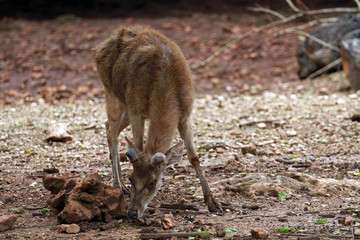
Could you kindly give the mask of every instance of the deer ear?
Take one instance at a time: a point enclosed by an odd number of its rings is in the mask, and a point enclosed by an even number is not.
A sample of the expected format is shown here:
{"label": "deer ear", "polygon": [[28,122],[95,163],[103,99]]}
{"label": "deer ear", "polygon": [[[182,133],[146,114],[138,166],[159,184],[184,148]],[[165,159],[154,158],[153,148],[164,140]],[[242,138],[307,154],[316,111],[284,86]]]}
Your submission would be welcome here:
{"label": "deer ear", "polygon": [[181,141],[167,151],[165,155],[166,155],[167,165],[167,166],[176,164],[177,163],[181,160],[183,155],[184,145],[183,141],[181,139]]}
{"label": "deer ear", "polygon": [[152,167],[156,168],[157,167],[163,163],[166,162],[166,156],[162,153],[157,153],[152,157],[151,162],[152,163],[150,163]]}

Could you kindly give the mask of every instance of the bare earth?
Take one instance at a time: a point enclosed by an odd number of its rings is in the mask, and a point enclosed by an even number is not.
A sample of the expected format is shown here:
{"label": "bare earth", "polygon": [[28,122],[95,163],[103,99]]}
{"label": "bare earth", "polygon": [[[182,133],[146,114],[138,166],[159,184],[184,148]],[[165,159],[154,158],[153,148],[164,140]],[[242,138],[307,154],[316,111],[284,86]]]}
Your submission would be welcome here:
{"label": "bare earth", "polygon": [[[250,239],[250,229],[259,228],[268,231],[270,239],[351,239],[359,223],[360,161],[360,124],[350,119],[353,114],[360,114],[360,92],[343,91],[350,85],[342,72],[307,82],[296,81],[295,36],[269,43],[251,56],[243,52],[249,45],[236,45],[233,50],[217,59],[206,68],[193,71],[199,95],[195,103],[193,118],[196,144],[208,179],[216,197],[228,209],[221,215],[209,213],[202,199],[199,182],[186,157],[174,168],[168,170],[164,178],[164,185],[149,207],[156,208],[162,203],[175,203],[180,199],[185,199],[186,204],[195,204],[200,210],[173,210],[176,227],[166,232],[192,232],[200,230],[214,235],[216,226],[224,224],[229,239]],[[50,194],[42,185],[43,169],[54,167],[60,171],[58,175],[73,177],[82,177],[94,172],[101,174],[106,183],[111,184],[111,167],[109,163],[104,124],[106,118],[104,101],[100,94],[78,95],[74,101],[57,101],[42,98],[35,93],[42,87],[31,84],[44,80],[47,86],[61,87],[63,83],[77,95],[80,86],[88,86],[91,90],[99,86],[89,49],[105,37],[113,26],[126,20],[82,21],[73,23],[31,22],[28,28],[24,22],[17,22],[26,33],[38,38],[25,39],[17,30],[0,33],[1,48],[5,40],[13,47],[1,51],[1,86],[2,102],[0,116],[0,216],[20,212],[13,229],[0,234],[1,239],[139,239],[141,229],[146,228],[153,232],[163,231],[158,221],[160,217],[147,213],[151,222],[149,227],[125,218],[119,226],[100,232],[98,222],[81,225],[82,232],[72,235],[56,232],[56,216],[46,204]],[[178,42],[193,66],[230,39],[228,35],[234,36],[245,29],[235,30],[239,19],[229,19],[222,16],[198,17],[195,22],[193,18],[183,19],[181,26],[177,25],[177,19],[155,20],[150,23]],[[46,136],[46,130],[58,123],[68,124],[72,141],[47,143],[43,141]],[[40,54],[37,58],[30,57],[17,65],[15,60],[21,52],[26,56],[25,45],[30,46],[29,55]],[[57,40],[59,45],[51,45],[52,41],[48,34],[57,31],[63,32],[65,37]],[[121,141],[120,152],[126,152],[125,136],[132,135],[128,127],[120,136]],[[208,29],[211,35],[198,37],[195,31],[201,25],[200,29]],[[125,177],[129,174],[132,165],[124,161],[122,167]],[[63,44],[68,47],[68,53],[62,53],[55,47]],[[187,26],[191,27],[188,39],[182,38]],[[36,46],[31,41],[44,41],[50,45]],[[276,55],[280,62],[272,61],[270,56]],[[80,43],[72,46],[70,42],[80,39]],[[345,217],[352,217],[348,224],[343,221]],[[25,42],[17,48],[10,44]],[[19,86],[28,77],[26,87]],[[13,88],[19,93],[6,94]],[[209,141],[215,141],[215,147],[210,146]],[[211,44],[211,36],[218,39]],[[282,233],[286,228],[291,231]]]}
{"label": "bare earth", "polygon": [[[360,112],[360,93],[341,92],[337,90],[348,83],[341,73],[310,82],[279,85],[262,93],[253,95],[209,95],[196,99],[194,114],[196,141],[209,180],[219,201],[233,206],[222,216],[208,213],[202,201],[199,183],[186,158],[175,168],[168,170],[161,190],[151,205],[156,208],[161,203],[176,203],[178,199],[184,198],[188,204],[195,204],[200,207],[200,211],[174,211],[176,226],[173,231],[195,231],[200,229],[213,234],[218,223],[223,223],[229,232],[227,236],[248,236],[251,228],[258,227],[269,231],[271,238],[291,238],[288,234],[275,232],[279,228],[291,228],[290,235],[320,234],[348,239],[352,235],[353,225],[342,225],[341,219],[356,212],[359,200],[359,162],[360,124],[349,119],[352,114]],[[13,229],[1,234],[8,239],[29,238],[39,239],[66,238],[70,236],[55,232],[56,218],[51,212],[41,214],[50,195],[42,186],[43,169],[53,167],[60,170],[60,175],[82,177],[93,172],[101,173],[105,182],[111,184],[111,168],[108,164],[108,152],[106,144],[104,124],[106,117],[104,111],[104,101],[97,102],[80,100],[69,104],[49,105],[41,101],[23,105],[4,106],[0,116],[1,134],[0,158],[1,202],[0,215],[11,214],[14,207],[25,207],[25,212],[20,214]],[[138,238],[141,227],[125,218],[119,227],[100,232],[96,226],[71,237],[75,239],[129,239]],[[66,143],[46,143],[42,140],[47,136],[43,131],[57,123],[68,123],[73,140]],[[242,148],[251,142],[256,145],[256,153],[243,155]],[[121,135],[120,152],[126,151],[124,136],[131,134],[127,128]],[[217,140],[219,147],[207,150],[205,140]],[[280,176],[300,181],[290,186],[280,180]],[[131,168],[130,163],[122,163],[123,170],[127,176]],[[276,160],[294,161],[290,165]],[[282,192],[287,196],[282,200],[278,194]],[[320,219],[327,219],[326,223],[315,223]],[[311,178],[311,184],[307,185],[306,175]],[[159,225],[152,223],[152,228],[161,229]],[[285,222],[280,222],[277,217],[281,215]],[[242,177],[248,177],[245,183],[240,181]],[[222,187],[215,182],[224,180]],[[264,124],[261,120],[271,120]],[[272,185],[271,178],[277,180]],[[298,177],[290,173],[298,173]],[[322,89],[321,95],[317,89]]]}
{"label": "bare earth", "polygon": [[[259,33],[234,45],[225,53],[203,68],[197,69],[198,64],[231,40],[257,26],[262,25],[273,20],[266,17],[256,17],[244,14],[213,15],[195,14],[191,17],[148,19],[135,18],[105,20],[99,19],[93,20],[81,19],[71,16],[60,17],[55,20],[38,22],[19,20],[0,23],[0,102],[11,104],[21,98],[31,102],[35,96],[40,94],[48,103],[58,99],[69,98],[67,91],[71,94],[70,100],[75,97],[88,99],[89,96],[102,97],[102,87],[97,75],[91,49],[106,38],[117,27],[123,24],[144,24],[149,25],[167,36],[179,45],[193,70],[193,76],[198,94],[223,92],[227,91],[239,93],[249,90],[249,85],[259,85],[293,81],[298,79],[296,74],[297,66],[295,55],[297,42],[297,37],[293,35],[262,42],[265,37],[281,29],[281,27]],[[58,93],[52,94],[53,90]]]}

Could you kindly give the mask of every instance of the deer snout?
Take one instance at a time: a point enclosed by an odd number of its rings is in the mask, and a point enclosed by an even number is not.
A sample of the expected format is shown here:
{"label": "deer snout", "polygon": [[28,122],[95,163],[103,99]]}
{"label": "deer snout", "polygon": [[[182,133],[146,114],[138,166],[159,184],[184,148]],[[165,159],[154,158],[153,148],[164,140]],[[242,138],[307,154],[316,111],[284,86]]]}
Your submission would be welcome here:
{"label": "deer snout", "polygon": [[138,218],[138,212],[139,211],[135,210],[128,209],[127,213],[128,217],[133,218],[133,219]]}

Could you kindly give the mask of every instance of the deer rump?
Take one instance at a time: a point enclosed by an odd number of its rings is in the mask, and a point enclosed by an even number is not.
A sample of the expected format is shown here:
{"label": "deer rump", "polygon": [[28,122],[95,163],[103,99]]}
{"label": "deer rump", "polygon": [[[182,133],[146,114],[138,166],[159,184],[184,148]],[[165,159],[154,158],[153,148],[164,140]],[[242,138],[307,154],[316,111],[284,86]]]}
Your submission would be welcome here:
{"label": "deer rump", "polygon": [[[140,116],[147,119],[154,119],[153,124],[161,122],[174,125],[174,127],[167,127],[167,129],[176,129],[178,121],[185,121],[190,114],[192,109],[193,95],[194,90],[189,68],[183,55],[178,47],[163,35],[150,28],[142,26],[132,26],[117,29],[110,38],[98,46],[95,50],[95,57],[98,67],[98,71],[106,91],[106,95],[112,95],[118,98],[125,106],[130,115]],[[174,133],[162,134],[162,137],[169,136],[166,142],[170,142]],[[156,146],[149,146],[149,152],[157,151]],[[162,152],[166,151],[169,146],[162,146]],[[150,130],[154,128],[159,129],[157,126],[150,126]]]}

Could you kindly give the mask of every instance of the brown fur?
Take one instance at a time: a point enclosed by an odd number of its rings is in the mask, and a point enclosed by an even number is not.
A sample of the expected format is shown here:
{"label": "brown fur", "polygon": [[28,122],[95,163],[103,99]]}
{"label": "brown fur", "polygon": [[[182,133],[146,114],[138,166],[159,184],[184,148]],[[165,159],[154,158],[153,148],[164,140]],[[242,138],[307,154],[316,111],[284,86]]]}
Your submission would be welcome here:
{"label": "brown fur", "polygon": [[[194,88],[189,67],[179,47],[173,42],[160,33],[148,27],[142,26],[124,26],[114,31],[112,35],[94,49],[96,63],[100,78],[105,88],[107,113],[108,117],[107,130],[107,135],[113,167],[114,181],[114,186],[126,189],[123,183],[119,166],[117,149],[119,133],[127,126],[131,124],[137,152],[140,157],[137,164],[133,164],[134,168],[131,178],[138,183],[146,177],[159,171],[156,178],[160,178],[165,168],[160,171],[149,167],[152,156],[156,153],[166,153],[178,129],[188,151],[190,160],[201,180],[206,201],[209,207],[213,210],[219,207],[213,198],[200,169],[200,163],[193,144],[190,118],[194,97]],[[143,149],[144,119],[150,119],[150,124],[146,144]],[[146,186],[145,182],[142,187]]]}

